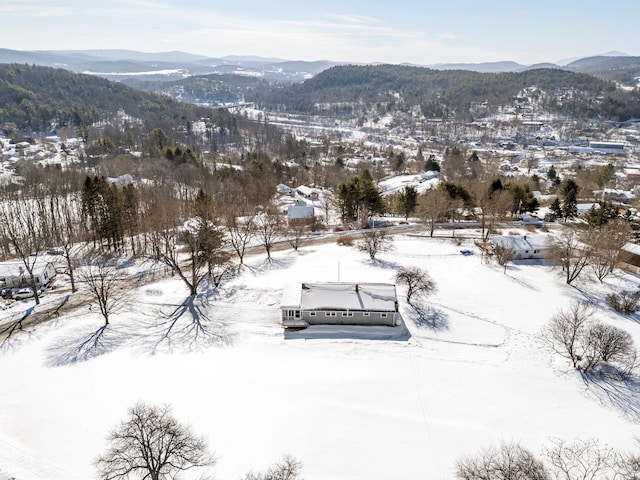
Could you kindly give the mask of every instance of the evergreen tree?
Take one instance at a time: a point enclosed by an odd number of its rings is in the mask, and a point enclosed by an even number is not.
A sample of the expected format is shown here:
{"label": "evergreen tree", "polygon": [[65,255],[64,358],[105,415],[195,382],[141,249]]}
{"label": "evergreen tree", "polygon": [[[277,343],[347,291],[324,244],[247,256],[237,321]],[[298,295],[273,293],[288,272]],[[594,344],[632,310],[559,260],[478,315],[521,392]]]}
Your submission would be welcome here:
{"label": "evergreen tree", "polygon": [[562,217],[562,207],[560,201],[558,197],[556,197],[550,206],[551,215],[552,215],[554,220]]}
{"label": "evergreen tree", "polygon": [[516,183],[509,183],[506,188],[513,197],[512,210],[513,213],[533,212],[538,208],[539,204],[528,184]]}
{"label": "evergreen tree", "polygon": [[439,172],[440,170],[440,165],[436,162],[436,158],[433,154],[428,157],[428,158],[425,164],[425,171],[435,171]]}
{"label": "evergreen tree", "polygon": [[590,227],[600,229],[610,221],[618,216],[618,208],[614,206],[611,202],[605,200],[599,202],[598,206],[593,205],[589,211],[585,214],[585,218]]}
{"label": "evergreen tree", "polygon": [[393,171],[397,173],[402,171],[404,169],[405,163],[405,156],[403,152],[400,152],[400,153],[392,155],[390,161],[390,166]]}
{"label": "evergreen tree", "polygon": [[578,212],[577,207],[578,193],[580,188],[573,179],[566,179],[561,183],[559,191],[560,195],[563,197],[562,208],[562,215],[565,222],[568,220],[576,217]]}
{"label": "evergreen tree", "polygon": [[343,220],[352,220],[360,219],[364,225],[370,215],[384,212],[384,201],[369,171],[364,169],[359,176],[353,178],[349,181],[338,185],[336,192],[336,205],[340,212]]}
{"label": "evergreen tree", "polygon": [[407,220],[409,215],[415,211],[418,201],[418,193],[416,188],[412,186],[406,186],[395,198],[393,207],[396,214],[404,216],[405,220]]}

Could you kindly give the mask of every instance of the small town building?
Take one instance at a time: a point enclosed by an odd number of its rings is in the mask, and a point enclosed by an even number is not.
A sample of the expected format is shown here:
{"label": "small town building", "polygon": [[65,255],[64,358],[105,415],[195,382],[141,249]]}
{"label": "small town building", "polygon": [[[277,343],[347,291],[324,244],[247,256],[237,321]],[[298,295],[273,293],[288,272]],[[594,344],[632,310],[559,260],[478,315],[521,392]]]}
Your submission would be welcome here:
{"label": "small town building", "polygon": [[618,267],[622,269],[636,274],[640,273],[640,245],[628,242],[623,246],[618,255]]}
{"label": "small town building", "polygon": [[289,206],[287,210],[287,220],[290,225],[295,225],[308,224],[313,223],[315,216],[315,211],[313,206],[307,206],[304,202],[300,201],[296,201],[294,204]]}
{"label": "small town building", "polygon": [[492,249],[500,247],[512,249],[514,253],[513,260],[536,259],[543,259],[548,257],[550,245],[548,236],[539,234],[537,235],[494,235],[490,237],[490,242]]}
{"label": "small town building", "polygon": [[312,325],[341,325],[396,326],[399,321],[398,304],[395,285],[379,283],[306,283],[290,285],[285,288],[281,302],[282,324],[286,327],[306,327]]}
{"label": "small town building", "polygon": [[[22,261],[13,261],[11,262],[4,262],[0,263],[0,288],[27,287],[31,285],[30,280],[30,276]],[[33,273],[36,287],[48,286],[56,274],[55,268],[51,262],[42,261],[36,262],[33,268]]]}
{"label": "small town building", "polygon": [[593,141],[589,141],[589,147],[593,149],[604,153],[615,152],[624,152],[625,148],[625,144],[617,142]]}
{"label": "small town building", "polygon": [[317,190],[314,188],[309,187],[304,185],[300,185],[302,186],[297,187],[296,192],[301,196],[307,199],[313,200],[317,200],[319,198],[319,194]]}

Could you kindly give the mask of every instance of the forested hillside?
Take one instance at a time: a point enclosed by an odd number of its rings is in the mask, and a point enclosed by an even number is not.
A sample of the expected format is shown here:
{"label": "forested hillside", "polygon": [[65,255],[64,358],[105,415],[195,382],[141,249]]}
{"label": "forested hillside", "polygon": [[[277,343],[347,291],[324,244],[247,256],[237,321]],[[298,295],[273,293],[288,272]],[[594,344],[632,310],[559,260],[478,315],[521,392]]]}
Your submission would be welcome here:
{"label": "forested hillside", "polygon": [[326,108],[351,114],[357,109],[375,107],[383,111],[404,110],[414,106],[419,106],[426,117],[452,116],[461,119],[472,116],[474,106],[483,105],[489,110],[496,110],[504,106],[513,106],[517,97],[528,91],[538,98],[544,108],[551,112],[579,117],[612,120],[624,120],[640,116],[640,92],[617,89],[614,83],[598,79],[590,75],[570,72],[557,69],[537,69],[514,73],[483,73],[467,71],[442,71],[416,67],[392,65],[374,66],[339,66],[331,68],[300,84],[281,86],[255,92],[251,98],[264,108],[292,111],[303,113],[315,113]]}
{"label": "forested hillside", "polygon": [[268,88],[270,82],[256,77],[233,74],[211,74],[209,75],[198,75],[175,81],[151,81],[132,78],[124,79],[123,83],[136,89],[150,93],[163,93],[180,100],[189,102],[215,104],[235,103],[243,99],[246,93],[262,88]]}
{"label": "forested hillside", "polygon": [[168,97],[140,92],[119,83],[109,81],[99,77],[73,73],[66,70],[46,67],[11,64],[0,64],[0,123],[13,122],[21,129],[30,129],[34,131],[46,131],[56,126],[67,125],[73,126],[88,125],[115,114],[120,110],[133,117],[142,118],[152,123],[163,120],[183,117],[192,120],[204,115],[205,110],[189,104],[178,102]]}
{"label": "forested hillside", "polygon": [[577,60],[567,65],[566,68],[572,71],[586,73],[590,74],[602,79],[614,81],[626,85],[639,85],[638,79],[640,78],[640,57],[626,56],[615,56],[611,57],[597,56]]}

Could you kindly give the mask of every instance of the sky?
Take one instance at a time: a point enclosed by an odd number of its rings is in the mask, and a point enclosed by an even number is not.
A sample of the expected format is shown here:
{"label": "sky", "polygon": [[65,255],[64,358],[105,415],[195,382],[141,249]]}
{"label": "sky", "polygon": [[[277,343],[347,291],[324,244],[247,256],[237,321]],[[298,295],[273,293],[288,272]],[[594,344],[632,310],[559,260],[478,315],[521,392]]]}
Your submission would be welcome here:
{"label": "sky", "polygon": [[424,65],[443,63],[473,63],[511,60],[526,65],[572,59],[615,51],[640,56],[640,38],[637,34],[637,21],[640,16],[640,3],[636,0],[611,0],[606,2],[591,0],[484,0],[400,0],[390,1],[368,0],[327,0],[312,2],[297,0],[253,0],[231,1],[183,0],[2,0],[0,7],[2,34],[1,48],[24,50],[128,49],[146,52],[181,51],[211,57],[234,55],[252,55],[293,60],[330,60],[344,62],[410,63]]}

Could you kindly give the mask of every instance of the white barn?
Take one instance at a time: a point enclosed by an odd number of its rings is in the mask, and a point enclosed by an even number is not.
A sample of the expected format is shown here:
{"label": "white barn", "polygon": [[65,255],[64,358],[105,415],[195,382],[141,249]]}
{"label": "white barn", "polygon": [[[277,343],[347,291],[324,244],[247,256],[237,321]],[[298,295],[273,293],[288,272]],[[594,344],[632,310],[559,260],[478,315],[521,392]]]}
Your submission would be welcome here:
{"label": "white barn", "polygon": [[281,302],[282,324],[286,327],[306,327],[310,325],[373,325],[396,326],[399,321],[398,304],[395,285],[391,284],[372,283],[303,283],[285,289]]}

